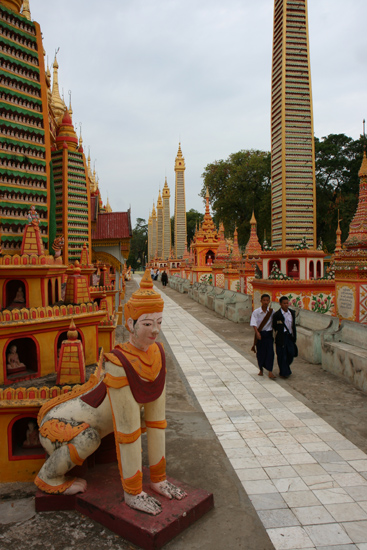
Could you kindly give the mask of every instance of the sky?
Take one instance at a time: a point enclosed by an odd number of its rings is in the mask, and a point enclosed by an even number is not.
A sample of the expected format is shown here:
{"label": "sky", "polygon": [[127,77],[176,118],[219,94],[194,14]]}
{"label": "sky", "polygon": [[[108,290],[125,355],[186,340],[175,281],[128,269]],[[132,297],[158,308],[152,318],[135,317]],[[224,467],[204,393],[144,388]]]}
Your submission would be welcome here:
{"label": "sky", "polygon": [[[131,206],[133,227],[138,217],[147,219],[166,177],[171,191],[171,216],[174,208],[174,163],[180,141],[185,161],[186,209],[205,210],[199,195],[203,182],[201,177],[206,165],[243,149],[270,150],[270,113],[273,0],[95,0],[30,0],[32,19],[40,23],[50,64],[58,47],[59,84],[67,102],[71,91],[74,125],[79,129],[81,124],[85,152],[90,147],[92,161],[98,174],[103,201],[108,198],[114,211],[125,211]],[[315,135],[320,138],[331,133],[344,133],[356,140],[362,132],[362,121],[367,115],[367,34],[365,28],[367,17],[367,0],[308,0],[311,68]]]}

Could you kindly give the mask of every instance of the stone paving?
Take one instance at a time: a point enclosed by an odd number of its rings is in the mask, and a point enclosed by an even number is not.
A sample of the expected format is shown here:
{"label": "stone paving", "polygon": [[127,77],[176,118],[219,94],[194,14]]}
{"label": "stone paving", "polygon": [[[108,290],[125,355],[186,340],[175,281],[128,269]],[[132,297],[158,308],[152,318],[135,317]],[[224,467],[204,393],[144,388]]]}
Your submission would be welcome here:
{"label": "stone paving", "polygon": [[259,378],[253,364],[163,293],[165,304],[163,332],[179,365],[209,421],[252,503],[277,550],[367,550],[367,455],[279,385],[266,377]]}

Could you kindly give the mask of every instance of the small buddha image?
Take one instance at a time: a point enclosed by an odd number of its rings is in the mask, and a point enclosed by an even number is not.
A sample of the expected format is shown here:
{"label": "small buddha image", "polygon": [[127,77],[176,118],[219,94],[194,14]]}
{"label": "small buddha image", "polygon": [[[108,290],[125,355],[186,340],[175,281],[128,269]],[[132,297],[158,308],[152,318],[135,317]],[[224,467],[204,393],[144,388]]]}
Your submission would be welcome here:
{"label": "small buddha image", "polygon": [[39,434],[37,425],[35,421],[30,421],[28,424],[28,428],[26,432],[26,439],[23,443],[22,447],[25,448],[34,448],[41,447],[40,441],[39,438]]}
{"label": "small buddha image", "polygon": [[292,272],[297,272],[298,270],[297,266],[298,265],[294,264],[292,270]]}
{"label": "small buddha image", "polygon": [[26,370],[26,366],[20,361],[19,356],[17,352],[17,347],[14,345],[12,345],[9,350],[9,352],[7,356],[7,369],[8,373],[12,373],[21,371]]}
{"label": "small buddha image", "polygon": [[25,301],[24,292],[22,288],[23,287],[19,287],[16,294],[14,301],[16,303],[24,303]]}

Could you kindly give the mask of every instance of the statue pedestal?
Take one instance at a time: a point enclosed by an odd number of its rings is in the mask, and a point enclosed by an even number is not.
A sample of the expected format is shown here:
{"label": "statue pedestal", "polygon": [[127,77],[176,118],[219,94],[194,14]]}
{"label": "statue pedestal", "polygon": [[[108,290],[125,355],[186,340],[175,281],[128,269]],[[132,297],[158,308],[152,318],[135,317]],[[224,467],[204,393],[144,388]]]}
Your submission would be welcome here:
{"label": "statue pedestal", "polygon": [[187,491],[187,497],[181,501],[169,500],[154,493],[149,486],[149,468],[144,468],[143,490],[158,499],[162,505],[162,512],[157,516],[153,516],[131,509],[124,503],[122,487],[117,465],[117,463],[97,466],[88,471],[86,478],[88,482],[88,487],[85,493],[72,496],[46,494],[38,491],[36,495],[36,512],[47,511],[76,510],[101,524],[123,538],[145,550],[153,550],[161,548],[214,507],[213,494],[201,489],[197,489],[168,477],[168,481]]}

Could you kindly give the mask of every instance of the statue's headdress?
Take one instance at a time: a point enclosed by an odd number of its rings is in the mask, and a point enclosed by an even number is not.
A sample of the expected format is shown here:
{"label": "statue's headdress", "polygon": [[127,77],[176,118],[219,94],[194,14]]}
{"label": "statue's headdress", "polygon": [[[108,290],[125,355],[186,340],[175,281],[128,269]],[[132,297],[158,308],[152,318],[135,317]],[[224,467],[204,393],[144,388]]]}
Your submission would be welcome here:
{"label": "statue's headdress", "polygon": [[164,302],[159,293],[154,290],[149,268],[148,270],[147,268],[140,282],[140,288],[135,292],[132,295],[124,307],[125,325],[128,329],[127,320],[131,318],[136,321],[141,315],[148,313],[159,313],[163,311],[164,306]]}

